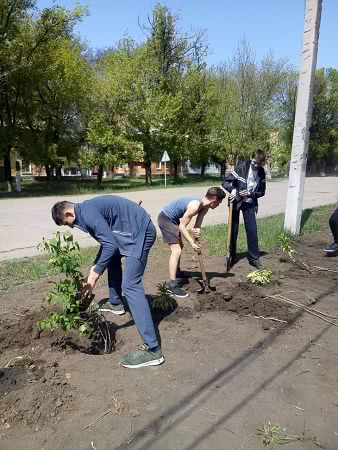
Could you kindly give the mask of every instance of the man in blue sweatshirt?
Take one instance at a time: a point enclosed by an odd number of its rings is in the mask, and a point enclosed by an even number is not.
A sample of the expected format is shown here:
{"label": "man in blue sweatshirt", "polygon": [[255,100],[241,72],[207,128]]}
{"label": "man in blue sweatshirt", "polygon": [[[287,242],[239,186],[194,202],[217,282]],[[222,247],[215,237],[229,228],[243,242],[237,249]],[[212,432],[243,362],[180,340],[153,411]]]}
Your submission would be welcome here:
{"label": "man in blue sweatshirt", "polygon": [[[122,301],[122,291],[125,296],[136,326],[144,342],[146,349],[141,351],[128,353],[120,362],[122,366],[130,368],[159,365],[165,361],[156,335],[148,302],[145,295],[143,284],[143,276],[147,262],[148,254],[156,238],[156,230],[148,213],[134,202],[115,195],[104,195],[76,204],[66,201],[56,203],[52,209],[52,217],[57,225],[67,225],[72,228],[76,227],[89,234],[102,245],[90,270],[87,281],[90,291],[94,288],[100,276],[107,268],[110,300],[99,309],[120,315],[125,313]],[[121,260],[125,256],[125,267],[122,273]]]}

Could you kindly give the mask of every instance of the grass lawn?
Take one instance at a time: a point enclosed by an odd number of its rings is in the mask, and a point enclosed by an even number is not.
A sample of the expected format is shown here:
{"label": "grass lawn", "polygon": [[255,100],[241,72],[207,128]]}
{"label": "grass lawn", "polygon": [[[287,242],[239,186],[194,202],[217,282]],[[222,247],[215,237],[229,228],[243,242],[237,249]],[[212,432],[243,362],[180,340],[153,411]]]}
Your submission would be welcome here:
{"label": "grass lawn", "polygon": [[[278,245],[279,235],[283,232],[284,220],[284,214],[276,215],[257,219],[259,242],[260,251],[268,251],[272,248]],[[309,234],[323,231],[329,228],[328,221],[333,209],[337,206],[333,205],[327,205],[315,208],[303,210],[301,234]],[[226,254],[227,236],[227,225],[220,225],[206,226],[203,231],[203,237],[208,241],[209,251],[211,255],[221,256]],[[247,247],[244,224],[240,224],[239,233],[237,244],[237,252],[246,251]]]}
{"label": "grass lawn", "polygon": [[[49,267],[47,258],[43,256],[17,259],[0,262],[0,290],[5,290],[16,285],[30,282],[56,274],[56,272],[53,268]],[[267,251],[278,245],[278,241],[279,235],[283,232],[284,214],[277,215],[258,219],[259,238],[260,250]],[[335,205],[328,205],[316,208],[304,210],[303,215],[302,234],[309,234],[319,232],[328,229],[328,219]],[[213,255],[222,256],[226,254],[227,225],[214,225],[203,228],[203,238],[208,241],[209,253]],[[81,248],[81,261],[83,266],[89,266],[93,261],[97,252],[97,247]],[[240,225],[238,241],[238,251],[246,251],[246,238],[244,225]]]}
{"label": "grass lawn", "polygon": [[[164,188],[164,177],[153,177],[153,181],[151,185],[147,185],[144,177],[121,177],[115,178],[103,179],[101,188],[97,188],[96,179],[82,179],[66,178],[59,182],[55,182],[49,186],[46,180],[39,181],[23,180],[22,185],[22,192],[19,194],[15,192],[9,193],[5,192],[5,184],[0,185],[0,199],[7,198],[33,197],[55,195],[74,195],[98,193],[115,193],[117,192]],[[167,188],[190,186],[216,185],[220,185],[220,177],[207,175],[202,179],[197,175],[189,175],[191,176],[178,177],[176,181],[172,176],[167,176]]]}
{"label": "grass lawn", "polygon": [[[104,179],[100,188],[97,188],[96,179],[65,178],[61,181],[57,182],[56,181],[49,185],[46,180],[41,180],[23,179],[21,193],[12,192],[10,193],[6,192],[5,184],[0,182],[0,199],[13,198],[32,197],[62,195],[71,195],[113,193],[128,191],[132,191],[165,188],[164,183],[164,177],[155,176],[151,185],[147,185],[145,181],[145,177],[120,177]],[[199,175],[188,175],[183,177],[179,177],[175,180],[173,176],[167,175],[167,188],[183,187],[188,186],[205,186],[220,185],[222,179],[218,176],[206,175],[202,180]],[[277,181],[281,178],[274,178],[269,181]]]}

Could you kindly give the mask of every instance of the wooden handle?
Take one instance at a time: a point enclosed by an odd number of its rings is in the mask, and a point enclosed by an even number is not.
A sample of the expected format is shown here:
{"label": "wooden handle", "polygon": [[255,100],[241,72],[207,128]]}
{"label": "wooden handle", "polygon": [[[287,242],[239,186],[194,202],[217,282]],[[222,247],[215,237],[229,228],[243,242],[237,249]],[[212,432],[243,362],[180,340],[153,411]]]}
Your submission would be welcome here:
{"label": "wooden handle", "polygon": [[229,252],[231,243],[232,225],[233,205],[233,204],[234,203],[230,203],[228,211],[228,228],[227,245],[227,249]]}
{"label": "wooden handle", "polygon": [[[207,279],[205,270],[204,265],[203,259],[201,251],[198,254],[199,263],[201,272],[202,280],[206,283],[207,283]],[[200,244],[198,237],[197,239],[196,237],[195,242],[196,244]]]}

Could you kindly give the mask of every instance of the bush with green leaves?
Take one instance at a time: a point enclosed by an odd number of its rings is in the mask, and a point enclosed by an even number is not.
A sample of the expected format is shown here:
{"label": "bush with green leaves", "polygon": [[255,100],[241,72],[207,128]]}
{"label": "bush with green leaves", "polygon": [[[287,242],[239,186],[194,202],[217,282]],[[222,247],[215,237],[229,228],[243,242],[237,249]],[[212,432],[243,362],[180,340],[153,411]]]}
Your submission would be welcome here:
{"label": "bush with green leaves", "polygon": [[254,284],[264,285],[270,283],[272,278],[272,272],[267,270],[261,269],[263,270],[257,270],[252,272],[247,275],[247,278]]}
{"label": "bush with green leaves", "polygon": [[51,281],[52,289],[46,299],[49,304],[55,304],[60,305],[62,311],[49,313],[47,319],[39,321],[37,325],[40,330],[51,330],[60,329],[64,331],[76,330],[83,336],[93,336],[97,330],[104,341],[105,347],[105,352],[111,352],[111,342],[109,329],[103,315],[98,313],[96,308],[89,306],[94,296],[87,294],[84,278],[80,270],[80,248],[78,242],[74,240],[73,236],[70,232],[63,233],[57,232],[52,239],[48,240],[44,239],[39,245],[39,249],[49,255],[49,264],[58,270],[65,277],[55,281]]}
{"label": "bush with green leaves", "polygon": [[169,290],[167,282],[162,282],[157,284],[157,295],[154,299],[151,304],[151,308],[154,310],[159,310],[166,311],[176,309],[174,308],[178,305],[177,304],[175,300]]}

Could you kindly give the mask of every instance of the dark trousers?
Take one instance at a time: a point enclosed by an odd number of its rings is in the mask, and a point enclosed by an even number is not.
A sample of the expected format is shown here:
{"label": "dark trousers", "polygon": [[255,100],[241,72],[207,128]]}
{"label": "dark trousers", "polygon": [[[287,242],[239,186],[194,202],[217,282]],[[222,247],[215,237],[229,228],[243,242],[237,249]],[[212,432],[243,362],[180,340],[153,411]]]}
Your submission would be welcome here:
{"label": "dark trousers", "polygon": [[336,209],[330,218],[329,223],[333,235],[334,241],[337,245],[338,243],[338,208],[336,208]]}
{"label": "dark trousers", "polygon": [[235,260],[236,254],[236,249],[238,233],[239,225],[240,211],[242,211],[246,233],[247,239],[248,254],[247,256],[249,261],[259,260],[258,236],[256,219],[257,207],[251,203],[247,203],[243,202],[238,210],[235,204],[233,210],[232,225],[231,248],[231,258]]}
{"label": "dark trousers", "polygon": [[123,273],[121,263],[122,256],[119,252],[114,255],[108,268],[108,281],[110,301],[113,304],[120,304],[122,299],[122,292],[124,294],[136,326],[146,345],[150,348],[158,347],[159,344],[157,339],[148,301],[145,294],[143,283],[143,277],[147,262],[149,252],[156,239],[156,229],[151,221],[146,232],[143,251],[142,255],[140,259],[129,256],[125,256],[125,265]]}

